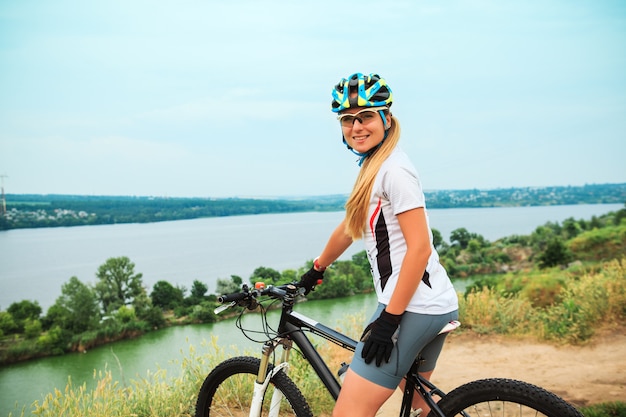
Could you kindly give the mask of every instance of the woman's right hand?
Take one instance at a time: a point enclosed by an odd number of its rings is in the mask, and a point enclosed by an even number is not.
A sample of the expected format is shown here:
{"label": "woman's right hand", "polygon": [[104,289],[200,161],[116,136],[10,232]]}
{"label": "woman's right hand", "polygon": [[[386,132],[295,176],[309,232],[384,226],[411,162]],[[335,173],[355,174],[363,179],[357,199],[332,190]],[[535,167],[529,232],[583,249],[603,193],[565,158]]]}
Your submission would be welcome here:
{"label": "woman's right hand", "polygon": [[299,284],[300,287],[305,288],[305,295],[314,290],[315,286],[321,284],[323,280],[324,276],[323,277],[324,272],[316,270],[315,267],[311,267],[311,269],[301,276]]}

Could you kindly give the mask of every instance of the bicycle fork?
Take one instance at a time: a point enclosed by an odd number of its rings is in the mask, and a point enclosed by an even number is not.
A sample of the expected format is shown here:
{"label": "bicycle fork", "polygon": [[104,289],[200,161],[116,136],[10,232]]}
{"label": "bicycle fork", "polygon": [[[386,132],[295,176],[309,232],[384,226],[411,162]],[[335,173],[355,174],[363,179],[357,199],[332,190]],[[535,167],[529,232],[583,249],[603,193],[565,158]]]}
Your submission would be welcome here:
{"label": "bicycle fork", "polygon": [[[286,372],[289,366],[288,361],[292,343],[290,340],[283,339],[276,341],[269,341],[265,343],[262,349],[261,361],[257,378],[255,381],[249,417],[260,417],[263,400],[270,381],[276,374],[282,370]],[[278,417],[280,410],[280,404],[283,398],[283,394],[280,390],[275,389],[272,395],[268,417]],[[270,362],[270,358],[278,346],[283,346],[280,363],[268,372]]]}

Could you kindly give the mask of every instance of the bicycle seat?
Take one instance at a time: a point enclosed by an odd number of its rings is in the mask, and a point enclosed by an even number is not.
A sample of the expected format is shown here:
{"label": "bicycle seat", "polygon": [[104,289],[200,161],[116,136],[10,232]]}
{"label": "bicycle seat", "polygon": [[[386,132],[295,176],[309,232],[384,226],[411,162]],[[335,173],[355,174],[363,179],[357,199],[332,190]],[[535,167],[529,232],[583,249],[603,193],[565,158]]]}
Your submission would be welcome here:
{"label": "bicycle seat", "polygon": [[456,320],[452,320],[443,327],[438,334],[448,333],[451,332],[460,326],[461,324],[460,322]]}

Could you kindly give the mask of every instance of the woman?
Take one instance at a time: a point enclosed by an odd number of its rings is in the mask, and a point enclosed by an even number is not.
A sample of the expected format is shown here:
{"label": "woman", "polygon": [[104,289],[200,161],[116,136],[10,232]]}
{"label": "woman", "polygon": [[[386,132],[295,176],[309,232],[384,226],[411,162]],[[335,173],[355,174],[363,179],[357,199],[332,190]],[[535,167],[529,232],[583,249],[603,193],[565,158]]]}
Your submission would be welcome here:
{"label": "woman", "polygon": [[[336,260],[355,240],[363,238],[372,272],[379,305],[370,322],[365,329],[347,373],[333,413],[333,417],[346,416],[373,416],[399,385],[417,355],[421,354],[425,361],[420,369],[426,378],[430,379],[446,335],[437,335],[443,326],[458,317],[458,302],[456,294],[444,268],[440,264],[434,247],[426,213],[424,195],[415,169],[405,153],[397,146],[400,136],[399,121],[391,114],[392,92],[386,81],[376,74],[365,75],[358,73],[338,82],[333,91],[332,111],[338,114],[344,142],[349,149],[360,157],[360,171],[353,190],[346,204],[346,217],[331,235],[323,251],[315,260],[311,269],[301,277],[301,283],[309,293],[323,278],[324,270]],[[424,416],[429,410],[418,395],[412,408],[423,409]]]}

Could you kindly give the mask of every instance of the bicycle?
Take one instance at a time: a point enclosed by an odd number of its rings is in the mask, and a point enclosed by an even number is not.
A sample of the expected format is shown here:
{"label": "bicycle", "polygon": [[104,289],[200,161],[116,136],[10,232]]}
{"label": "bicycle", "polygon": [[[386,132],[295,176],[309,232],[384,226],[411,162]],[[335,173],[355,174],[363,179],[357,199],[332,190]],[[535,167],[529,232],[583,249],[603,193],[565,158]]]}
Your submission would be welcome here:
{"label": "bicycle", "polygon": [[[199,392],[196,404],[196,417],[248,416],[253,417],[267,416],[272,417],[286,416],[313,417],[308,403],[298,387],[288,376],[289,356],[294,344],[304,358],[312,367],[332,397],[336,400],[341,388],[340,382],[333,374],[304,332],[313,333],[354,353],[358,341],[293,310],[296,300],[304,291],[295,283],[278,286],[268,286],[258,283],[253,290],[245,284],[240,292],[221,296],[217,299],[222,305],[215,310],[217,314],[236,306],[243,307],[236,324],[245,333],[240,320],[246,310],[254,310],[261,306],[263,333],[268,336],[263,345],[260,358],[245,356],[233,357],[217,365],[206,377]],[[560,397],[542,388],[522,381],[499,378],[483,379],[467,383],[446,394],[418,373],[420,362],[419,356],[405,377],[405,386],[399,416],[408,417],[415,415],[411,408],[412,399],[415,394],[420,395],[432,409],[428,417],[518,416],[583,417],[579,411]],[[267,310],[262,301],[282,302],[280,318],[277,330],[273,331],[266,321]],[[275,365],[276,349],[282,346],[281,359]],[[453,331],[457,324],[453,323],[441,331]]]}

